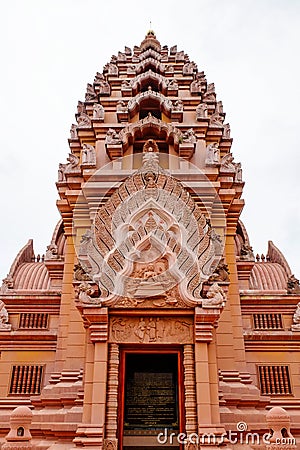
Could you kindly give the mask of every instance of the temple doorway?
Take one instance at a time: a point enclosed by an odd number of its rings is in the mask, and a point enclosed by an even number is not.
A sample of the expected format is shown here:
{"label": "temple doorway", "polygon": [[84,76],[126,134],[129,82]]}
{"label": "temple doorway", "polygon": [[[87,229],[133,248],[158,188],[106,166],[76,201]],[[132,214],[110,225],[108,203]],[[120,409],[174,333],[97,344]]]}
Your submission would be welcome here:
{"label": "temple doorway", "polygon": [[122,400],[121,429],[122,435],[120,441],[122,441],[121,448],[125,450],[136,450],[145,449],[152,450],[160,448],[169,449],[180,449],[177,437],[182,429],[182,380],[181,357],[180,351],[160,352],[156,351],[143,352],[129,351],[124,351],[122,361]]}

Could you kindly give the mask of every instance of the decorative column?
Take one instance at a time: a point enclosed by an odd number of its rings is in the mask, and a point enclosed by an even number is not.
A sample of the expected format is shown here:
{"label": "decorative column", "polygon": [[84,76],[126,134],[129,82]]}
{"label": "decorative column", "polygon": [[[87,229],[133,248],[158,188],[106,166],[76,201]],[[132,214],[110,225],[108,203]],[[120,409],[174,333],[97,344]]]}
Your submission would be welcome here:
{"label": "decorative column", "polygon": [[219,402],[217,385],[217,368],[215,358],[215,349],[209,347],[210,345],[215,346],[215,343],[212,343],[214,330],[217,324],[221,312],[221,308],[213,307],[196,307],[195,312],[195,378],[197,409],[198,429],[198,433],[201,445],[212,444],[206,441],[205,436],[211,434],[217,440],[225,431],[220,422],[220,416],[216,412],[216,406]]}
{"label": "decorative column", "polygon": [[104,444],[104,450],[117,450],[118,446],[117,433],[117,425],[118,403],[118,393],[119,371],[119,345],[114,343],[109,345],[109,352],[108,375],[107,397],[106,418],[106,424]]}
{"label": "decorative column", "polygon": [[186,434],[197,433],[197,421],[196,400],[195,379],[195,375],[194,354],[193,345],[187,344],[184,347],[184,357],[183,361],[184,369],[184,377],[185,399],[185,408],[186,430]]}
{"label": "decorative column", "polygon": [[[187,344],[184,347],[184,356],[183,360],[184,370],[184,378],[185,400],[185,417],[186,425],[185,429],[187,436],[196,435],[198,430],[197,429],[196,391],[195,386],[195,369],[194,352],[193,345]],[[185,445],[185,450],[192,450],[197,449],[197,445],[192,445],[194,444],[188,441]]]}
{"label": "decorative column", "polygon": [[91,343],[94,344],[94,355],[93,368],[89,362],[89,367],[92,371],[89,386],[85,385],[85,390],[83,410],[83,415],[88,422],[80,424],[77,429],[75,439],[72,441],[78,446],[87,446],[91,448],[103,449],[106,406],[107,383],[108,337],[108,310],[99,306],[77,304],[77,307],[81,312],[86,323],[89,329]]}

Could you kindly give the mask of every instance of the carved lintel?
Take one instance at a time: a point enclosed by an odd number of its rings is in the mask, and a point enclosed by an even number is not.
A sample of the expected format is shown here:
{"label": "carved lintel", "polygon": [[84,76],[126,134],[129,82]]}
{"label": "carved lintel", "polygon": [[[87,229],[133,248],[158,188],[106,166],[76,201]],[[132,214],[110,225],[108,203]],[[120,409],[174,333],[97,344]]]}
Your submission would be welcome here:
{"label": "carved lintel", "polygon": [[109,342],[126,343],[170,343],[193,344],[193,321],[191,317],[179,317],[173,318],[140,316],[142,317],[124,317],[120,316],[112,319],[110,323],[109,338]]}

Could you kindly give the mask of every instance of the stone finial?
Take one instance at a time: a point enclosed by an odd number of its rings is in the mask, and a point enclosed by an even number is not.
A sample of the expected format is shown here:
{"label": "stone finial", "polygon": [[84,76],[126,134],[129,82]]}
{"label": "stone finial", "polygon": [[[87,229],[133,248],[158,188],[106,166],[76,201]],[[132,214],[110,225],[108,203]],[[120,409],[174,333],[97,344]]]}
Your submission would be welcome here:
{"label": "stone finial", "polygon": [[7,310],[3,301],[0,300],[0,331],[10,331],[11,329],[11,324],[9,324],[9,318]]}
{"label": "stone finial", "polygon": [[1,448],[6,449],[17,450],[21,448],[28,449],[32,448],[31,441],[32,437],[30,431],[30,426],[32,422],[33,412],[26,406],[19,406],[13,410],[10,419],[10,430],[6,437],[5,436],[6,443],[3,444]]}
{"label": "stone finial", "polygon": [[271,443],[266,446],[267,450],[276,449],[280,450],[283,448],[287,449],[296,448],[295,442],[296,443],[295,439],[291,433],[290,428],[290,419],[289,415],[282,407],[276,406],[271,409],[266,415],[266,420],[267,424],[270,429],[270,433],[269,442]]}
{"label": "stone finial", "polygon": [[210,287],[206,295],[206,296],[207,297],[202,299],[202,308],[220,308],[224,306],[226,302],[226,296],[223,290],[217,283],[213,283]]}
{"label": "stone finial", "polygon": [[299,295],[300,293],[300,287],[299,280],[293,275],[292,275],[288,278],[287,285],[287,293],[290,294],[295,294]]}

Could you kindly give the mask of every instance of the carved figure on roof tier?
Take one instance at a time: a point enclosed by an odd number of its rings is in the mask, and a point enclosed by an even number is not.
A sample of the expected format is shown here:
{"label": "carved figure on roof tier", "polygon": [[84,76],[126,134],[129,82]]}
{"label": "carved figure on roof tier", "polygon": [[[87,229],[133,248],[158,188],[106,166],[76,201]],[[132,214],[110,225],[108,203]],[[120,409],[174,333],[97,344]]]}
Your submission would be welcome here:
{"label": "carved figure on roof tier", "polygon": [[233,154],[229,153],[222,158],[221,163],[221,167],[222,171],[227,172],[235,172],[236,170],[234,162],[233,163],[234,159]]}
{"label": "carved figure on roof tier", "polygon": [[3,282],[2,286],[1,287],[1,292],[6,291],[8,289],[13,289],[14,285],[14,281],[13,277],[9,274],[8,273],[7,277],[2,280]]}
{"label": "carved figure on roof tier", "polygon": [[194,130],[191,128],[190,128],[183,134],[182,138],[184,143],[190,143],[195,144],[197,139],[195,135]]}
{"label": "carved figure on roof tier", "polygon": [[230,129],[230,124],[228,123],[226,124],[224,124],[223,127],[223,136],[225,139],[229,139],[230,137],[231,130]]}
{"label": "carved figure on roof tier", "polygon": [[243,182],[242,177],[242,170],[241,163],[235,163],[235,182],[239,183]]}
{"label": "carved figure on roof tier", "polygon": [[300,331],[300,301],[297,305],[296,311],[295,312],[293,316],[293,323],[291,329],[293,331]]}
{"label": "carved figure on roof tier", "polygon": [[208,114],[208,107],[206,103],[201,103],[197,106],[196,111],[196,118],[197,120],[203,118],[207,118]]}
{"label": "carved figure on roof tier", "polygon": [[93,119],[104,119],[104,112],[105,114],[104,108],[101,104],[97,103],[94,103],[93,108]]}
{"label": "carved figure on roof tier", "polygon": [[102,95],[110,95],[110,84],[106,81],[101,81],[97,84],[99,84],[99,94]]}
{"label": "carved figure on roof tier", "polygon": [[202,86],[201,81],[197,80],[193,80],[190,86],[190,91],[192,95],[194,94],[198,95],[201,94],[202,90]]}
{"label": "carved figure on roof tier", "polygon": [[92,101],[97,100],[97,95],[94,88],[92,84],[87,84],[87,90],[85,96],[85,100],[88,101]]}
{"label": "carved figure on roof tier", "polygon": [[120,99],[117,103],[116,108],[117,112],[127,112],[128,110],[127,106],[125,101],[121,100]]}
{"label": "carved figure on roof tier", "polygon": [[178,99],[180,100],[176,100],[173,104],[173,111],[177,111],[182,112],[183,110],[183,104],[182,100]]}
{"label": "carved figure on roof tier", "polygon": [[172,73],[174,73],[174,69],[173,65],[166,65],[165,70],[165,72]]}
{"label": "carved figure on roof tier", "polygon": [[55,260],[59,259],[58,250],[58,248],[56,244],[52,243],[51,244],[47,246],[45,257],[45,260]]}
{"label": "carved figure on roof tier", "polygon": [[195,73],[193,72],[197,70],[197,65],[193,62],[187,62],[183,67],[183,75],[189,75]]}
{"label": "carved figure on roof tier", "polygon": [[75,289],[76,297],[81,303],[86,304],[96,304],[100,306],[101,305],[101,301],[100,299],[96,297],[92,297],[95,293],[95,289],[86,281],[84,281]]}
{"label": "carved figure on roof tier", "polygon": [[66,180],[65,173],[65,171],[67,164],[59,163],[58,174],[58,182],[62,182]]}
{"label": "carved figure on roof tier", "polygon": [[83,144],[82,153],[82,164],[84,165],[88,165],[95,166],[96,164],[96,154],[95,149],[92,145],[88,144]]}
{"label": "carved figure on roof tier", "polygon": [[118,76],[118,68],[114,61],[105,65],[103,71],[108,73],[108,75],[114,75]]}
{"label": "carved figure on roof tier", "polygon": [[3,301],[0,300],[0,331],[7,331],[11,330],[11,324],[9,324],[9,318],[7,310]]}
{"label": "carved figure on roof tier", "polygon": [[224,258],[222,258],[219,263],[214,272],[209,278],[209,282],[229,282],[229,271],[228,266],[225,262]]}
{"label": "carved figure on roof tier", "polygon": [[288,280],[287,283],[287,293],[290,294],[300,294],[300,287],[299,280],[293,275],[291,275]]}
{"label": "carved figure on roof tier", "polygon": [[171,78],[173,79],[168,80],[168,88],[171,88],[172,86],[172,89],[178,89],[178,83],[176,78]]}
{"label": "carved figure on roof tier", "polygon": [[101,83],[101,82],[105,81],[105,78],[103,74],[99,72],[97,72],[94,79],[94,83],[97,84]]}
{"label": "carved figure on roof tier", "polygon": [[246,244],[242,244],[242,245],[240,253],[240,260],[247,261],[255,261],[254,252],[253,254],[253,249],[251,246]]}
{"label": "carved figure on roof tier", "polygon": [[85,106],[84,102],[80,101],[78,101],[77,108],[77,114],[80,115],[81,113],[85,113],[86,112],[85,107]]}
{"label": "carved figure on roof tier", "polygon": [[79,165],[79,160],[77,156],[71,153],[70,153],[67,159],[68,163],[65,167],[64,173],[70,173],[77,170],[77,169]]}
{"label": "carved figure on roof tier", "polygon": [[110,145],[121,144],[121,141],[118,133],[114,129],[110,128],[107,132],[106,136],[105,143],[106,144]]}
{"label": "carved figure on roof tier", "polygon": [[206,157],[205,164],[208,165],[215,165],[220,163],[220,159],[219,144],[216,142],[208,145],[206,149]]}
{"label": "carved figure on roof tier", "polygon": [[136,67],[133,63],[131,66],[130,64],[127,68],[127,74],[136,74]]}
{"label": "carved figure on roof tier", "polygon": [[71,127],[70,131],[70,135],[71,139],[77,139],[78,135],[77,134],[77,126],[76,124],[72,124]]}

